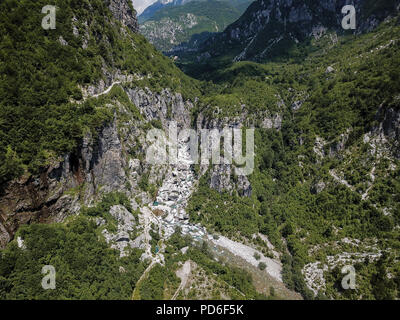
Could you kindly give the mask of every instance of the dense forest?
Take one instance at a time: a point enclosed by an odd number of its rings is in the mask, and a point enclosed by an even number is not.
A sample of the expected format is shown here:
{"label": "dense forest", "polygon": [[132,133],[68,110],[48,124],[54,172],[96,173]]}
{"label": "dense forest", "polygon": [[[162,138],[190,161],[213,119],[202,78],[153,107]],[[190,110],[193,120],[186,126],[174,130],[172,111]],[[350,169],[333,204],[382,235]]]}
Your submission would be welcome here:
{"label": "dense forest", "polygon": [[[95,207],[83,209],[81,215],[71,217],[62,224],[34,224],[20,228],[17,237],[24,239],[24,245],[20,248],[16,242],[11,243],[2,253],[0,257],[0,299],[80,299],[87,300],[110,299],[114,300],[123,299],[130,299],[134,287],[146,267],[146,263],[139,260],[143,251],[134,248],[128,256],[121,258],[116,250],[110,248],[101,235],[101,228],[107,227],[111,229],[115,222],[108,213],[111,205],[118,204],[124,204],[129,208],[126,197],[118,194],[109,194]],[[43,290],[41,283],[43,277],[42,270],[43,265],[53,265],[56,272],[56,288],[52,290]],[[108,225],[99,227],[93,217],[105,217]]]}
{"label": "dense forest", "polygon": [[[106,1],[57,0],[57,29],[52,32],[40,28],[41,10],[46,1],[5,0],[0,3],[0,193],[10,182],[23,176],[36,177],[39,173],[78,149],[84,136],[90,132],[94,137],[112,120],[119,117],[117,132],[162,128],[164,124],[155,116],[148,120],[126,93],[129,89],[138,88],[158,94],[165,88],[181,95],[183,101],[190,102],[191,125],[209,120],[222,123],[244,118],[242,128],[255,128],[255,171],[248,178],[252,194],[245,196],[235,189],[218,191],[211,187],[212,167],[201,176],[198,167],[193,168],[198,182],[186,208],[191,223],[203,226],[216,237],[222,235],[258,248],[265,257],[274,258],[274,250],[279,253],[284,285],[307,299],[400,299],[400,175],[398,138],[372,141],[372,135],[385,136],[383,123],[390,110],[397,114],[400,110],[400,23],[399,17],[388,19],[369,33],[337,35],[329,30],[320,38],[311,38],[297,45],[285,42],[265,61],[232,61],[233,53],[201,63],[183,59],[177,62],[161,54],[142,36],[124,28],[113,18]],[[149,230],[150,239],[142,240],[151,247],[149,260],[142,247],[129,248],[124,257],[106,242],[104,230],[116,234],[119,222],[109,212],[114,205],[124,207],[137,224],[132,234],[137,236],[144,232],[141,208],[151,209],[161,185],[139,161],[136,190],[128,183],[123,186],[125,192],[96,193],[93,199],[79,199],[80,210],[63,221],[46,224],[31,223],[21,226],[5,249],[0,249],[0,299],[172,299],[181,282],[177,272],[187,260],[192,263],[196,288],[181,292],[174,298],[276,299],[274,290],[265,291],[256,288],[252,273],[217,258],[208,241],[195,242],[177,228],[167,240],[155,225]],[[125,75],[138,76],[131,81],[112,88],[109,93],[99,97],[85,97],[83,88],[106,79],[106,74],[116,70]],[[357,274],[357,290],[343,290],[341,266],[331,261],[352,261]],[[41,290],[42,265],[53,265],[57,271],[57,286],[55,290]],[[330,266],[322,270],[325,284],[312,291],[306,277],[307,270],[317,264]],[[127,130],[121,125],[126,119],[118,112],[121,104],[143,125]],[[122,149],[128,156],[125,171],[131,170],[134,160],[143,160],[143,151],[136,140],[135,151]],[[268,128],[263,121],[277,116],[282,120],[278,127]],[[163,260],[150,268],[152,258],[160,255],[162,249]],[[274,249],[267,246],[260,236],[266,236]],[[266,265],[260,261],[258,271],[265,271]],[[133,190],[138,192],[134,198],[126,196]],[[232,175],[230,182],[235,183],[239,177]],[[0,224],[6,215],[0,211]],[[164,218],[154,210],[151,214]],[[74,27],[80,32],[74,37]]]}

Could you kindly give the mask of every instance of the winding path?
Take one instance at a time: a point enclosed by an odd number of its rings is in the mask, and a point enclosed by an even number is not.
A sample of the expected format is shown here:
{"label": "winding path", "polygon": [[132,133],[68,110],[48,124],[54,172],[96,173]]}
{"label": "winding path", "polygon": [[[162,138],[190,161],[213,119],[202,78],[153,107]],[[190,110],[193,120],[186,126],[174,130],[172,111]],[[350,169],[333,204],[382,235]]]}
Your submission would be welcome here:
{"label": "winding path", "polygon": [[100,93],[96,94],[91,97],[96,98],[102,95],[109,93],[113,87],[113,86],[117,84],[121,84],[121,81],[116,81],[112,83],[107,89]]}
{"label": "winding path", "polygon": [[153,260],[152,261],[150,264],[143,273],[137,282],[134,290],[132,294],[132,300],[137,300],[137,295],[140,299],[140,296],[138,292],[140,283],[142,282],[154,266],[159,261]]}
{"label": "winding path", "polygon": [[177,297],[180,291],[186,286],[189,276],[191,272],[191,265],[189,260],[187,260],[182,267],[182,268],[177,271],[177,275],[180,279],[181,277],[181,282],[178,288],[171,299],[172,300],[176,300]]}

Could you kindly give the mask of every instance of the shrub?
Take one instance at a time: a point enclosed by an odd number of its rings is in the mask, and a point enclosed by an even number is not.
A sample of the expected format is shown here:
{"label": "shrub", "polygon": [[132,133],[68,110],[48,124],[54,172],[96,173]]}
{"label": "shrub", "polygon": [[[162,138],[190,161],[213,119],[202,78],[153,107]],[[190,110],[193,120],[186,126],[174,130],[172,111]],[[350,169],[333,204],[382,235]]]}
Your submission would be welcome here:
{"label": "shrub", "polygon": [[265,270],[266,268],[266,264],[264,262],[260,262],[258,265],[258,268],[261,270]]}

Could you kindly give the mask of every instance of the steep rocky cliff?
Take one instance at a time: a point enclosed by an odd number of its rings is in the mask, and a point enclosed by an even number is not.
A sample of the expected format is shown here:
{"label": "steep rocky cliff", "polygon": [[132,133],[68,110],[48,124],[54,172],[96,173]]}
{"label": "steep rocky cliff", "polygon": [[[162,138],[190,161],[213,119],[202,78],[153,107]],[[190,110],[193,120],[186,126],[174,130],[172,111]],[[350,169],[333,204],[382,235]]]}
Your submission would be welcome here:
{"label": "steep rocky cliff", "polygon": [[138,32],[139,27],[138,22],[136,15],[136,11],[134,9],[130,0],[126,0],[122,1],[118,0],[108,0],[109,2],[108,6],[114,17],[116,19],[126,26],[132,31],[134,32]]}
{"label": "steep rocky cliff", "polygon": [[124,160],[121,156],[122,154],[121,143],[117,135],[114,122],[103,128],[95,140],[88,136],[82,141],[82,145],[76,153],[66,155],[63,161],[50,166],[43,169],[39,176],[25,176],[9,184],[5,189],[0,200],[0,213],[2,228],[1,246],[5,246],[8,240],[12,239],[15,232],[21,224],[40,222],[59,222],[69,215],[79,212],[81,204],[88,204],[95,201],[100,188],[105,192],[120,190],[126,178],[124,171]]}

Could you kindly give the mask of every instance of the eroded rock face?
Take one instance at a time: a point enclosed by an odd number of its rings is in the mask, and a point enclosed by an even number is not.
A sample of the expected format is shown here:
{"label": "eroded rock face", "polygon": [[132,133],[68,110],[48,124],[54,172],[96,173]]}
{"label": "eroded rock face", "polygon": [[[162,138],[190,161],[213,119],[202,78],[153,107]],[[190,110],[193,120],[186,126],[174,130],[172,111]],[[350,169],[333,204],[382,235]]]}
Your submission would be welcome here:
{"label": "eroded rock face", "polygon": [[172,93],[169,89],[164,89],[159,93],[155,93],[146,88],[142,89],[136,88],[131,89],[125,89],[132,102],[136,105],[147,120],[160,120],[165,128],[168,124],[168,121],[175,120],[180,128],[189,128],[191,119],[190,112],[194,105],[189,101],[185,101],[180,93]]}
{"label": "eroded rock face", "polygon": [[121,22],[124,25],[134,32],[137,33],[139,29],[138,22],[136,16],[136,12],[132,9],[133,7],[129,3],[130,0],[109,0],[109,8],[110,10],[113,14],[114,18]]}
{"label": "eroded rock face", "polygon": [[325,182],[321,181],[320,181],[316,183],[311,187],[311,192],[315,194],[318,194],[322,192],[326,187],[326,186]]}
{"label": "eroded rock face", "polygon": [[[225,164],[221,162],[221,164],[211,164],[213,165],[202,163],[200,166],[201,170],[201,174],[205,174],[209,169],[209,187],[222,193],[223,191],[232,193],[235,189],[240,196],[251,196],[252,192],[252,188],[247,176],[240,176],[235,174],[235,168],[234,164]],[[208,153],[212,154],[211,145],[216,145],[219,143],[214,139],[220,139],[220,136],[223,132],[224,128],[239,129],[246,125],[252,126],[251,124],[246,122],[247,114],[243,112],[240,116],[233,118],[210,118],[206,117],[202,114],[199,114],[197,118],[196,125],[198,130],[204,129],[217,131],[220,135],[211,135],[210,141],[214,141],[208,145]],[[201,141],[201,137],[199,137],[199,141]],[[279,121],[276,121],[277,126]]]}
{"label": "eroded rock face", "polygon": [[99,138],[98,143],[92,144],[85,139],[82,146],[82,162],[85,173],[89,173],[85,180],[92,189],[89,193],[92,194],[100,185],[104,192],[110,192],[115,190],[119,190],[126,180],[124,168],[127,164],[125,159],[123,158],[122,145],[118,135],[116,120],[112,124],[104,128]]}
{"label": "eroded rock face", "polygon": [[102,232],[107,242],[107,243],[111,244],[111,247],[120,251],[120,256],[122,257],[126,255],[125,248],[129,247],[133,248],[138,247],[143,244],[144,239],[143,235],[138,237],[138,239],[130,239],[133,237],[131,235],[134,231],[137,223],[134,217],[124,206],[120,205],[115,205],[111,207],[109,212],[114,219],[116,220],[117,224],[117,232],[112,233],[105,229]]}
{"label": "eroded rock face", "polygon": [[346,144],[349,138],[349,135],[351,130],[347,130],[345,133],[341,134],[337,137],[337,140],[331,143],[329,147],[329,156],[333,157],[335,156],[339,156],[340,158],[340,154],[346,149]]}
{"label": "eroded rock face", "polygon": [[252,187],[249,180],[247,176],[240,175],[233,178],[234,172],[233,173],[234,167],[231,165],[213,165],[211,169],[210,188],[214,189],[220,192],[226,191],[231,192],[236,189],[240,196],[250,197],[252,193]]}
{"label": "eroded rock face", "polygon": [[280,114],[276,114],[272,117],[264,117],[263,121],[262,122],[262,128],[267,129],[273,129],[280,130],[282,126],[282,117]]}
{"label": "eroded rock face", "polygon": [[[377,127],[373,128],[372,133],[376,135],[384,136],[390,143],[393,155],[398,159],[400,159],[400,110],[392,107],[386,108],[382,106],[378,111],[376,118],[380,123]],[[398,96],[397,99],[400,99]]]}
{"label": "eroded rock face", "polygon": [[89,204],[97,199],[99,190],[101,193],[121,190],[125,182],[124,161],[122,157],[122,148],[117,133],[115,121],[102,129],[97,139],[93,139],[89,136],[85,137],[78,152],[66,155],[63,161],[47,167],[37,176],[26,176],[8,184],[0,197],[0,247],[4,247],[12,238],[20,225],[35,222],[60,222],[68,215],[78,213],[81,203]]}
{"label": "eroded rock face", "polygon": [[231,182],[231,165],[215,165],[217,166],[213,166],[211,173],[210,182],[210,187],[220,192],[225,191],[232,191],[233,187],[232,183]]}
{"label": "eroded rock face", "polygon": [[4,247],[10,240],[10,236],[9,234],[3,225],[0,222],[0,247]]}
{"label": "eroded rock face", "polygon": [[74,210],[74,198],[69,196],[62,197],[64,191],[76,187],[79,183],[81,176],[80,168],[73,163],[73,159],[67,157],[63,163],[44,169],[40,175],[36,177],[32,176],[24,177],[16,181],[11,182],[5,189],[0,199],[0,246],[4,247],[10,239],[11,240],[15,232],[20,225],[35,222],[47,222],[57,220],[57,216],[62,216],[64,208],[69,204],[69,209]]}

